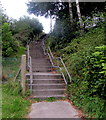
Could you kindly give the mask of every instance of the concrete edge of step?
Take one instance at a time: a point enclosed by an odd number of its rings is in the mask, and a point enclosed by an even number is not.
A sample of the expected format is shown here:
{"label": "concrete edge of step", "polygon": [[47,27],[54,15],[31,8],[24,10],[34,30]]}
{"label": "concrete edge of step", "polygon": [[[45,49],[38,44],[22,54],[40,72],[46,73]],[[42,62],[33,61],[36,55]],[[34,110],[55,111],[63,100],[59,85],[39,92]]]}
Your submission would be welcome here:
{"label": "concrete edge of step", "polygon": [[[36,72],[38,73],[32,73],[32,75],[42,75],[53,76],[51,75],[56,76],[61,76],[63,74],[53,73],[40,73]],[[30,74],[31,73],[27,73],[26,76],[29,76]]]}

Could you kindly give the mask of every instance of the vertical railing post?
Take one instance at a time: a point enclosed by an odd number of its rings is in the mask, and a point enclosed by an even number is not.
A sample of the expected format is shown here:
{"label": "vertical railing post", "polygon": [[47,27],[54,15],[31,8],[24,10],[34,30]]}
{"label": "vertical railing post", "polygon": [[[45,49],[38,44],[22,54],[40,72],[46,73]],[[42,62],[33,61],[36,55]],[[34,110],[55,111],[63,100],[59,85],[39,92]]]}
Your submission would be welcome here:
{"label": "vertical railing post", "polygon": [[32,64],[31,55],[30,57],[30,95],[32,95],[32,89],[33,79],[32,68]]}
{"label": "vertical railing post", "polygon": [[25,78],[26,70],[26,55],[22,55],[21,62],[21,83],[22,91],[22,95],[26,94],[25,93],[25,84],[26,76]]}

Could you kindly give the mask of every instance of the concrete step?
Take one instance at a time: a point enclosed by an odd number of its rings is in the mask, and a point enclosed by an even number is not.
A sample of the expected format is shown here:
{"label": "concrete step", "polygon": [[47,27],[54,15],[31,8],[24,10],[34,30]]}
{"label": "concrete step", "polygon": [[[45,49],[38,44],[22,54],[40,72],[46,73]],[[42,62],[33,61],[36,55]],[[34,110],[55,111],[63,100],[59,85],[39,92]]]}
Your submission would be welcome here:
{"label": "concrete step", "polygon": [[43,63],[50,63],[50,60],[49,60],[45,58],[44,59],[42,58],[43,59],[40,58],[38,59],[34,59],[33,58],[32,63],[38,63],[36,64]]}
{"label": "concrete step", "polygon": [[[45,65],[43,66],[39,67],[43,69],[46,68],[56,68],[54,67],[50,65],[50,66]],[[38,67],[40,66],[35,65],[33,66],[32,67],[40,68]]]}
{"label": "concrete step", "polygon": [[40,63],[32,62],[32,67],[36,67],[39,66],[37,67],[46,66],[51,66],[51,63],[42,63],[38,62]]}
{"label": "concrete step", "polygon": [[47,68],[42,67],[44,68],[36,67],[32,69],[34,70],[33,71],[35,70],[38,71],[36,70],[41,71],[46,71],[44,70],[51,71],[52,69],[53,68],[49,68],[45,67]]}
{"label": "concrete step", "polygon": [[61,84],[59,83],[57,84],[28,84],[29,87],[32,85],[33,90],[42,89],[65,89],[66,85],[65,87],[65,84]]}
{"label": "concrete step", "polygon": [[57,99],[66,98],[66,95],[47,95],[49,96],[45,95],[47,96],[40,95],[38,96],[37,94],[36,96],[33,96],[29,97],[33,99],[34,98],[44,99],[51,98],[52,97]]}
{"label": "concrete step", "polygon": [[49,70],[45,69],[46,70],[38,69],[34,69],[31,71],[36,72],[51,72],[53,70]]}
{"label": "concrete step", "polygon": [[[41,72],[42,73],[39,72],[35,72],[37,73],[32,73],[33,75],[33,79],[61,79],[62,77],[62,75],[60,74],[54,74],[56,73],[52,74],[54,73],[49,73],[45,72],[47,73]],[[30,78],[30,74],[26,74],[26,77],[27,79]]]}
{"label": "concrete step", "polygon": [[34,90],[32,91],[32,95],[35,95],[42,96],[40,95],[44,96],[55,95],[60,95],[65,93],[65,89],[46,89],[42,90]]}
{"label": "concrete step", "polygon": [[[47,84],[60,83],[64,83],[64,80],[62,79],[33,79],[33,84]],[[29,79],[28,81],[30,81]]]}

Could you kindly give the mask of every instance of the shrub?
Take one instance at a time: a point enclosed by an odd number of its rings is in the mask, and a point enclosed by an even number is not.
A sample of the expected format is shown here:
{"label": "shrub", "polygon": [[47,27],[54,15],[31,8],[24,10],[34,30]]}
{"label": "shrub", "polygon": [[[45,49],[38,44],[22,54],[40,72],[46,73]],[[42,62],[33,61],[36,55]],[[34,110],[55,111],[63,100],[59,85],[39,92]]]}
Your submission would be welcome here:
{"label": "shrub", "polygon": [[16,40],[13,39],[12,34],[10,30],[10,25],[9,27],[8,23],[4,23],[2,27],[3,31],[2,32],[2,39],[3,45],[2,43],[3,47],[2,45],[3,55],[4,57],[8,57],[12,55],[16,52],[17,52],[18,48],[18,44],[17,44]]}
{"label": "shrub", "polygon": [[106,98],[105,92],[106,90],[106,85],[105,87],[106,81],[105,77],[106,79],[106,45],[102,46],[101,46],[94,48],[96,49],[96,53],[95,51],[90,58],[90,60],[89,58],[86,64],[86,67],[84,69],[84,80],[88,81],[89,85],[88,83],[88,88],[90,89],[89,93],[90,91],[91,95],[95,95],[96,94],[100,96],[101,97]]}

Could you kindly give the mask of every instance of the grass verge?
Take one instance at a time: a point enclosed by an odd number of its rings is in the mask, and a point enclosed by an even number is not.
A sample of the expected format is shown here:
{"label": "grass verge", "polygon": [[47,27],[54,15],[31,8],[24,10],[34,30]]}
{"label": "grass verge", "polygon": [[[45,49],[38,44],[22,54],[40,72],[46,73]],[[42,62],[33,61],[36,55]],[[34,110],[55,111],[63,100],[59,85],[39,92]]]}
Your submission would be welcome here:
{"label": "grass verge", "polygon": [[19,82],[20,78],[16,79],[18,80],[14,82],[13,80],[16,74],[17,73],[20,66],[21,61],[21,57],[20,57],[24,52],[25,54],[25,49],[23,48],[22,50],[21,47],[18,53],[17,52],[17,57],[14,57],[2,58],[3,71],[2,78],[3,81],[2,86],[2,118],[25,118],[28,112],[29,107],[31,103],[23,97],[21,95],[21,87]]}
{"label": "grass verge", "polygon": [[19,83],[15,82],[9,82],[5,84],[2,86],[2,118],[21,118],[25,117],[25,115],[27,114],[29,107],[30,103],[27,99],[26,101],[24,97],[23,99],[22,96],[20,94],[21,87],[20,89],[19,85],[20,87]]}

